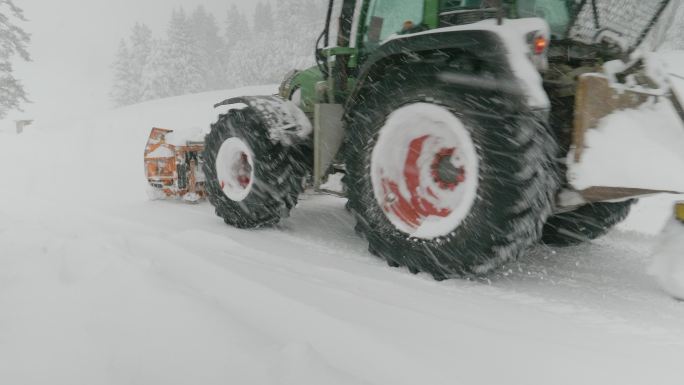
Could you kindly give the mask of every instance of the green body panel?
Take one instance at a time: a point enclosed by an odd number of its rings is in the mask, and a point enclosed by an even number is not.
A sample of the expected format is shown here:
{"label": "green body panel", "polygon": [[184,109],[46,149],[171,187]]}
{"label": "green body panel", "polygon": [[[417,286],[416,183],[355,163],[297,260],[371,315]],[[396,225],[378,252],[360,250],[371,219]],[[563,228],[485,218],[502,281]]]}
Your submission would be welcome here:
{"label": "green body panel", "polygon": [[[345,65],[348,69],[347,86],[345,90],[334,89],[334,82],[326,78],[319,67],[315,66],[287,77],[284,82],[280,92],[282,97],[289,99],[296,90],[301,90],[301,100],[300,107],[308,116],[313,116],[315,104],[331,102],[330,98],[335,98],[337,102],[343,102],[348,96],[353,94],[354,87],[357,83],[358,69],[364,65],[377,48],[364,47],[364,37],[367,33],[367,21],[372,0],[363,0],[360,9],[360,19],[359,26],[356,30],[357,47],[353,48],[347,47],[329,47],[321,50],[321,55],[328,60],[334,61],[338,57],[344,56],[346,58]],[[425,30],[440,28],[440,13],[450,9],[444,8],[448,1],[440,0],[423,0],[424,4],[424,10],[423,19],[420,23],[420,28]],[[357,0],[342,0],[348,5],[355,4]],[[347,41],[352,40],[352,36],[347,36]],[[338,71],[332,68],[331,73]]]}
{"label": "green body panel", "polygon": [[[309,117],[313,116],[315,104],[325,103],[326,101],[329,84],[324,77],[320,70],[316,65],[304,71],[298,72],[295,76],[290,79],[285,79],[288,83],[281,90],[280,96],[286,99],[291,99],[292,94],[297,90],[301,90],[301,101],[299,106]],[[343,95],[343,99],[347,97],[355,87],[357,80],[351,76],[348,80],[347,91]]]}
{"label": "green body panel", "polygon": [[320,102],[320,96],[317,95],[316,86],[319,82],[323,82],[325,79],[319,68],[315,66],[306,70],[299,72],[289,81],[289,85],[283,88],[285,91],[281,91],[281,96],[286,99],[291,99],[292,94],[297,90],[301,90],[301,97],[300,108],[308,115],[313,115],[315,104]]}
{"label": "green body panel", "polygon": [[423,22],[428,28],[433,29],[438,28],[439,24],[439,0],[425,0],[425,14]]}

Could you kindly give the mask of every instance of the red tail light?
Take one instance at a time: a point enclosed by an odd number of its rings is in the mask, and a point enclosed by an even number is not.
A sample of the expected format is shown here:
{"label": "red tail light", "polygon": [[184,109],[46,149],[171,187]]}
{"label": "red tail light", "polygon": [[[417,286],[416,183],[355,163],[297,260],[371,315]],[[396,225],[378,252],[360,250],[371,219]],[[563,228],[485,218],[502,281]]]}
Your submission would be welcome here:
{"label": "red tail light", "polygon": [[534,54],[539,55],[543,54],[546,50],[548,46],[548,41],[544,36],[540,35],[539,35],[534,38],[533,47]]}

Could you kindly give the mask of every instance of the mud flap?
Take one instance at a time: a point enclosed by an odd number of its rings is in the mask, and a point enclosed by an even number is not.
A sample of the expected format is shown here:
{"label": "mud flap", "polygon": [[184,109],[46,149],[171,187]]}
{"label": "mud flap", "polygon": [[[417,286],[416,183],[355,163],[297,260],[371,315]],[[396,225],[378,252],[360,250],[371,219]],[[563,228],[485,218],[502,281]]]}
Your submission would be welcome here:
{"label": "mud flap", "polygon": [[343,123],[344,107],[340,104],[316,104],[315,109],[314,142],[314,188],[319,190],[328,170],[335,159],[344,141],[344,130]]}
{"label": "mud flap", "polygon": [[215,105],[215,109],[221,106],[228,106],[232,109],[240,109],[249,108],[256,114],[263,125],[268,128],[270,138],[274,143],[279,142],[285,146],[289,146],[297,144],[307,139],[310,135],[312,131],[312,126],[310,121],[301,109],[293,103],[278,96],[246,96],[229,99]]}

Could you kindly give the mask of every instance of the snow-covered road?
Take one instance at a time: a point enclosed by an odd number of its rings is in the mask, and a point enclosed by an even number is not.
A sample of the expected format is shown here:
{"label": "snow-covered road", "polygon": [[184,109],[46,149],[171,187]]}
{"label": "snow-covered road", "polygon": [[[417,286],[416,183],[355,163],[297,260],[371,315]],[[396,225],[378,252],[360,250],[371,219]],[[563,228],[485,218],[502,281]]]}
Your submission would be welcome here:
{"label": "snow-covered road", "polygon": [[[353,221],[340,198],[306,195],[292,216],[275,229],[244,231],[226,227],[209,206],[146,201],[141,156],[149,127],[199,127],[214,117],[209,105],[228,95],[224,92],[153,102],[84,121],[42,123],[22,137],[0,132],[0,270],[0,384],[167,384],[622,384],[681,384],[684,378],[684,304],[666,297],[647,273],[654,237],[635,231],[617,231],[591,244],[563,250],[539,246],[521,261],[507,266],[487,282],[439,281],[388,266],[367,252],[365,242],[354,234]],[[622,229],[638,229],[643,220],[636,217]],[[269,88],[249,91],[264,94]]]}

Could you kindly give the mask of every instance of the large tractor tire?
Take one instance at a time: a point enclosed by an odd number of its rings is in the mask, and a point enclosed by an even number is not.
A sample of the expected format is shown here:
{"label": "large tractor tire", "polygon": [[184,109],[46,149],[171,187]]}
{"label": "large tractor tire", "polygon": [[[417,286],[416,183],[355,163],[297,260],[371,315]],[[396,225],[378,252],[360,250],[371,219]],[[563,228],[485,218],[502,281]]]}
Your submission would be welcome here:
{"label": "large tractor tire", "polygon": [[437,280],[466,275],[483,274],[503,263],[517,258],[541,238],[543,226],[551,212],[559,183],[555,160],[558,146],[546,127],[534,119],[473,112],[496,110],[490,103],[506,103],[504,98],[457,90],[441,85],[435,71],[408,69],[401,72],[397,70],[361,95],[350,111],[346,159],[347,173],[345,180],[349,193],[349,206],[357,219],[357,231],[366,237],[371,252],[386,260],[392,266],[406,266],[412,272],[427,272]]}
{"label": "large tractor tire", "polygon": [[614,203],[595,203],[585,205],[573,211],[559,214],[552,216],[547,222],[544,228],[542,242],[549,245],[558,246],[571,246],[576,245],[596,239],[606,234],[614,227],[626,219],[630,212],[633,205],[636,201],[630,199],[629,201]]}
{"label": "large tractor tire", "polygon": [[250,107],[242,109],[234,109],[220,116],[205,139],[204,163],[203,170],[206,177],[206,187],[208,199],[215,208],[216,214],[229,225],[240,228],[257,228],[276,224],[296,206],[299,194],[303,191],[303,179],[308,169],[299,162],[298,146],[288,145],[273,140],[268,124],[256,109]]}

